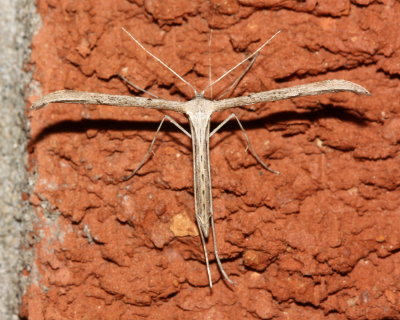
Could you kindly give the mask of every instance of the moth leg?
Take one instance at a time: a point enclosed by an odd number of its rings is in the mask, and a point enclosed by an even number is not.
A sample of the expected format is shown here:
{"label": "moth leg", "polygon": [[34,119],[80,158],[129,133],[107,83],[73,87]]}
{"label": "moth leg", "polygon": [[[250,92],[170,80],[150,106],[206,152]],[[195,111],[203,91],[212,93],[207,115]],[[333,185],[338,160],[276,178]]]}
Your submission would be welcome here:
{"label": "moth leg", "polygon": [[255,62],[259,54],[258,52],[249,62],[249,63],[245,69],[234,82],[225,89],[222,93],[217,96],[214,100],[219,100],[221,99],[229,93],[230,96],[234,91],[240,82],[248,72],[251,68]]}
{"label": "moth leg", "polygon": [[210,216],[211,222],[211,228],[213,240],[214,252],[215,257],[220,271],[226,281],[233,285],[235,285],[235,284],[229,277],[226,273],[222,265],[219,255],[215,229],[214,216],[213,212],[211,212],[211,218]]}
{"label": "moth leg", "polygon": [[130,86],[137,90],[147,94],[157,99],[161,99],[160,97],[140,87],[136,85],[132,82],[123,76],[119,74],[117,76],[124,82],[128,84]]}
{"label": "moth leg", "polygon": [[165,115],[161,121],[159,125],[151,143],[143,159],[132,173],[122,178],[123,181],[126,181],[132,178],[136,173],[146,162],[154,152],[153,151],[153,146],[157,138],[157,136],[165,120],[169,120],[172,123],[185,134],[190,138],[191,138],[191,134],[187,131],[178,123],[172,118],[170,116],[166,115]]}
{"label": "moth leg", "polygon": [[209,263],[208,252],[206,246],[206,242],[201,228],[198,222],[198,228],[202,244],[203,248],[204,255],[205,259],[207,272],[209,283],[210,288],[212,288],[213,284],[212,281],[210,268]]}
{"label": "moth leg", "polygon": [[275,174],[280,174],[280,172],[272,169],[260,158],[254,150],[249,139],[247,134],[236,114],[233,113],[220,124],[210,133],[210,137],[214,134],[230,120],[233,118],[235,118],[240,128],[241,129],[247,143],[246,151],[250,150],[251,153],[262,166],[267,170]]}

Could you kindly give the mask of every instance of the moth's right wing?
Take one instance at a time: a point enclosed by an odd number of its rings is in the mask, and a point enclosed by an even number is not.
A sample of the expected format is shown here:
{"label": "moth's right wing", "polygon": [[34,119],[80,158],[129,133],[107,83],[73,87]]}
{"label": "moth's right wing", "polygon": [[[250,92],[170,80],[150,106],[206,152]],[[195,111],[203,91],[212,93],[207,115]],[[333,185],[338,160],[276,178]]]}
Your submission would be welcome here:
{"label": "moth's right wing", "polygon": [[345,91],[360,94],[369,95],[369,91],[357,84],[349,81],[336,79],[334,80],[328,80],[279,89],[256,93],[246,96],[239,97],[215,101],[213,101],[214,111],[220,111],[229,108],[255,104],[256,103],[274,101],[293,98],[297,97],[308,96],[330,93],[343,92]]}

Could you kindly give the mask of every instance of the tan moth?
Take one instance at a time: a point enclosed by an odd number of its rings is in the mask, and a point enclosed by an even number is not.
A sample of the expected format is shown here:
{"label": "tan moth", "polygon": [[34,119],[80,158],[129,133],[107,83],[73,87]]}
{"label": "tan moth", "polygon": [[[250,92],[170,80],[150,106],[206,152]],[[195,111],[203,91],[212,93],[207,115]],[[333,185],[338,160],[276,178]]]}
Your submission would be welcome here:
{"label": "tan moth", "polygon": [[366,89],[355,83],[343,80],[329,80],[279,89],[261,92],[239,97],[219,100],[211,100],[204,98],[204,93],[215,84],[246,61],[256,56],[279,32],[274,35],[248,57],[214,81],[209,83],[200,93],[196,88],[149,51],[127,31],[123,29],[140,47],[175,75],[193,90],[193,98],[186,102],[173,101],[156,98],[148,98],[67,90],[56,91],[41,98],[32,105],[31,109],[40,109],[50,103],[70,103],[104,105],[109,105],[119,107],[140,107],[175,111],[186,115],[190,124],[190,132],[186,130],[167,114],[162,119],[148,150],[144,158],[137,167],[125,180],[133,177],[151,155],[154,143],[164,121],[168,120],[178,127],[182,132],[192,139],[194,182],[195,216],[203,248],[209,284],[212,288],[212,281],[206,244],[211,228],[215,258],[219,269],[226,282],[233,284],[223,267],[218,251],[212,202],[209,145],[210,138],[231,119],[235,119],[240,127],[246,140],[248,148],[253,155],[264,168],[274,173],[280,173],[269,168],[255,152],[237,116],[233,113],[212,131],[210,131],[210,120],[213,113],[231,108],[265,102],[275,101],[299,97],[347,91],[359,94],[370,94]]}

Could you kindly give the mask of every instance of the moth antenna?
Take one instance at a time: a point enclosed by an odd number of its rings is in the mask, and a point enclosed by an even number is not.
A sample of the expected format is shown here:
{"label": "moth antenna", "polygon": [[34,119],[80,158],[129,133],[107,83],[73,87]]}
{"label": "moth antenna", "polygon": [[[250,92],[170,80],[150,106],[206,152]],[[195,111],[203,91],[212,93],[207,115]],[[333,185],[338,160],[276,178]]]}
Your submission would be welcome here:
{"label": "moth antenna", "polygon": [[197,89],[191,84],[181,76],[165,63],[160,59],[143,46],[136,38],[123,27],[122,26],[122,30],[126,33],[127,33],[130,38],[140,47],[148,54],[152,57],[176,76],[183,82],[187,85],[193,90],[195,95],[198,96],[199,94]]}
{"label": "moth antenna", "polygon": [[[212,26],[214,21],[214,13],[212,16],[212,21],[211,21],[209,38],[208,45],[208,71],[209,85],[213,84],[212,83],[212,74],[211,55],[211,47],[213,30]],[[210,96],[211,100],[213,96],[212,88],[211,86]],[[204,90],[203,93],[204,95]]]}
{"label": "moth antenna", "polygon": [[235,66],[234,67],[230,69],[217,79],[206,87],[201,93],[203,95],[206,90],[211,87],[215,84],[221,80],[234,70],[244,63],[246,61],[250,59],[263,49],[266,45],[274,39],[281,31],[282,30],[278,30],[275,34],[266,41],[265,41],[263,45],[261,46],[254,52],[250,55]]}

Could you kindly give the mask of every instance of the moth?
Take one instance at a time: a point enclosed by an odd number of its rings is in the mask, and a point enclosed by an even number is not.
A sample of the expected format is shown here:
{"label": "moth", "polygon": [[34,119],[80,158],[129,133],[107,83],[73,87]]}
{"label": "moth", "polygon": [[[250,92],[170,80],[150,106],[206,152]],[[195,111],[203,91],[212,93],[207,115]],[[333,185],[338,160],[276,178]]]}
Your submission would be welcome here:
{"label": "moth", "polygon": [[269,168],[255,152],[245,131],[237,116],[233,113],[225,120],[210,132],[210,120],[213,113],[232,108],[299,97],[347,91],[358,94],[369,95],[368,91],[360,85],[344,80],[328,80],[256,93],[244,96],[219,100],[211,100],[204,97],[206,91],[246,61],[256,56],[279,32],[263,43],[257,50],[217,79],[209,84],[202,91],[198,90],[161,60],[144,47],[139,41],[123,28],[123,29],[135,43],[175,75],[193,90],[193,98],[185,102],[165,100],[158,98],[149,98],[68,90],[57,91],[44,96],[34,103],[30,108],[37,110],[51,103],[64,103],[106,105],[121,107],[137,107],[168,110],[186,114],[190,125],[190,132],[186,130],[173,119],[167,115],[162,119],[148,150],[144,158],[133,172],[123,180],[129,180],[150,157],[154,143],[164,121],[168,120],[176,126],[186,135],[192,139],[194,183],[195,216],[204,253],[207,275],[210,288],[213,286],[206,243],[210,235],[210,229],[212,234],[214,254],[219,270],[226,281],[231,284],[235,284],[225,272],[218,251],[212,202],[212,186],[211,182],[209,144],[210,138],[230,120],[235,119],[243,133],[247,143],[248,148],[253,155],[264,168],[272,173],[279,174],[279,172]]}

